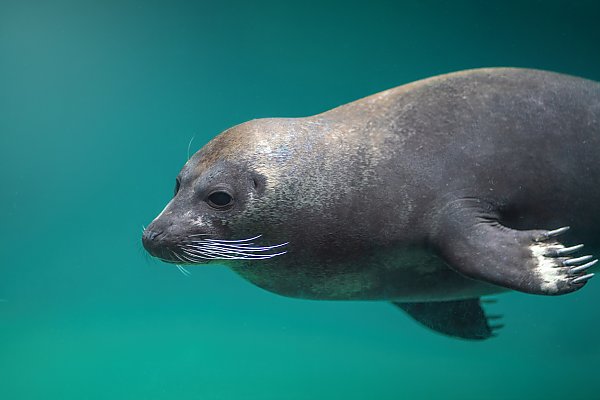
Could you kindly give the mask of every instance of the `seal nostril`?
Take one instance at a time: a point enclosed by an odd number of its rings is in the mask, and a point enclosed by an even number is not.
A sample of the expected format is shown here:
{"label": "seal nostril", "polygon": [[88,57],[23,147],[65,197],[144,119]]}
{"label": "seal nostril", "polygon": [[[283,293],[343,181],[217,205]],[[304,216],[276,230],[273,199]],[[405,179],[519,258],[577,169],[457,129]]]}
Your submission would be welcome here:
{"label": "seal nostril", "polygon": [[146,230],[142,235],[142,243],[144,247],[151,255],[156,256],[160,256],[161,252],[161,249],[164,245],[160,239],[164,231],[160,231]]}
{"label": "seal nostril", "polygon": [[153,241],[155,238],[163,233],[163,231],[156,231],[146,230],[143,235],[143,238],[144,240]]}

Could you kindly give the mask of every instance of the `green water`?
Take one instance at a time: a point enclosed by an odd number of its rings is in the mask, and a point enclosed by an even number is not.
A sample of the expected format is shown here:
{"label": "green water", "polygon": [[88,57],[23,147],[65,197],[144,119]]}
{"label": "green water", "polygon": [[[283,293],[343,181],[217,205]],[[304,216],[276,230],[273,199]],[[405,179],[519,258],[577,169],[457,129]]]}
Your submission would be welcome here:
{"label": "green water", "polygon": [[0,260],[0,399],[587,399],[600,398],[599,281],[574,294],[555,299],[507,293],[490,310],[505,315],[506,326],[497,339],[475,343],[449,339],[426,330],[386,303],[301,301],[266,293],[219,266],[191,268],[191,277],[146,256],[140,242],[142,224],[148,224],[171,197],[175,175],[186,160],[188,142],[194,136],[193,151],[227,127],[256,117],[309,115],[412,80],[455,70],[484,66],[518,66],[548,69],[600,80],[600,12],[594,1],[484,2],[340,2],[32,1],[0,0],[0,12]]}

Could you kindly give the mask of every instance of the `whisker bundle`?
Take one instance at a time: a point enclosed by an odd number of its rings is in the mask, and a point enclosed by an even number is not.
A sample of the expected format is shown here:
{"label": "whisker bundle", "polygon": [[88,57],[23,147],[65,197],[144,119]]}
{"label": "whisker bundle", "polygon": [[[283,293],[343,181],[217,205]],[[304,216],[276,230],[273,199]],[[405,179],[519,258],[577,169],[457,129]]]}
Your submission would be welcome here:
{"label": "whisker bundle", "polygon": [[[258,239],[263,235],[258,235],[250,238],[235,240],[223,240],[203,238],[189,240],[179,245],[182,254],[174,254],[178,259],[188,263],[202,263],[208,260],[263,260],[268,259],[285,254],[287,251],[279,251],[282,247],[287,246],[288,242],[279,244],[267,246],[259,246],[252,242]],[[190,235],[190,237],[197,237],[205,234],[198,234],[196,235]]]}

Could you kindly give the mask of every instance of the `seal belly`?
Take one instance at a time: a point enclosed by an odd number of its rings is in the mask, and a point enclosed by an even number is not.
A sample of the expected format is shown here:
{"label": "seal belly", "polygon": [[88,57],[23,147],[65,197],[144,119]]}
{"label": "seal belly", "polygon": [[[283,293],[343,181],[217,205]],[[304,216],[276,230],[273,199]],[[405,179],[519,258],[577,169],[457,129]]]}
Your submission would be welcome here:
{"label": "seal belly", "polygon": [[285,263],[280,260],[272,260],[259,264],[249,263],[239,266],[231,266],[232,270],[255,285],[274,293],[289,297],[317,300],[378,300],[410,302],[423,301],[440,301],[472,298],[504,291],[505,289],[465,277],[449,268],[440,258],[430,252],[416,249],[408,251],[404,250],[381,251],[372,255],[341,262],[330,259],[322,259],[309,262],[302,258],[287,257]]}

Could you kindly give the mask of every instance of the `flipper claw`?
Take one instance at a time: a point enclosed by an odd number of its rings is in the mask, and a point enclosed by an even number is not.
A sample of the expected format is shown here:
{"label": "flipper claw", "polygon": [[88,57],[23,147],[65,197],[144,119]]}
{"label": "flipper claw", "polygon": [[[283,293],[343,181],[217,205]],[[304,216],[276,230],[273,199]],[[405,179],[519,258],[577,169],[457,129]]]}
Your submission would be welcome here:
{"label": "flipper claw", "polygon": [[596,264],[598,262],[598,258],[594,260],[589,262],[585,264],[575,267],[569,269],[569,273],[572,275],[574,275],[580,272],[584,271],[589,268]]}
{"label": "flipper claw", "polygon": [[[571,292],[580,289],[594,275],[587,270],[598,262],[592,255],[585,255],[577,257],[572,257],[567,255],[579,250],[584,246],[582,244],[566,247],[555,238],[546,242],[539,242],[535,243],[530,247],[537,263],[535,270],[537,274],[541,279],[540,286],[544,290],[544,294],[561,294]],[[567,230],[567,226],[566,227],[547,232],[544,236],[554,236]]]}
{"label": "flipper claw", "polygon": [[565,226],[554,230],[548,231],[542,234],[536,241],[543,241],[548,239],[562,234],[568,231],[570,228],[569,226]]}
{"label": "flipper claw", "polygon": [[[576,274],[570,273],[570,269],[579,267],[593,260],[593,256],[566,255],[581,249],[578,241],[566,247],[562,239],[567,240],[578,235],[555,237],[570,231],[567,225],[552,230],[542,229],[514,229],[493,218],[489,221],[482,221],[481,216],[483,210],[477,211],[477,207],[459,207],[460,203],[454,204],[440,222],[440,229],[435,239],[441,256],[451,269],[469,278],[526,293],[546,295],[562,295],[580,290],[591,276],[582,277],[590,270],[575,269]],[[585,231],[579,236],[585,238]]]}
{"label": "flipper claw", "polygon": [[594,272],[589,274],[578,277],[574,279],[569,283],[573,284],[577,284],[586,282],[594,276]]}
{"label": "flipper claw", "polygon": [[569,259],[563,261],[563,265],[566,266],[571,266],[586,262],[592,259],[594,257],[591,255],[587,255],[581,257]]}
{"label": "flipper claw", "polygon": [[579,244],[574,246],[562,248],[553,249],[549,250],[546,254],[547,257],[559,257],[571,254],[578,251],[584,247],[584,245],[583,244]]}

